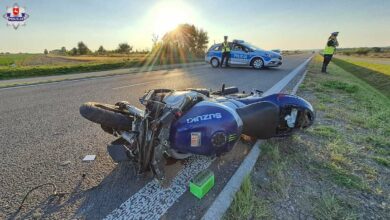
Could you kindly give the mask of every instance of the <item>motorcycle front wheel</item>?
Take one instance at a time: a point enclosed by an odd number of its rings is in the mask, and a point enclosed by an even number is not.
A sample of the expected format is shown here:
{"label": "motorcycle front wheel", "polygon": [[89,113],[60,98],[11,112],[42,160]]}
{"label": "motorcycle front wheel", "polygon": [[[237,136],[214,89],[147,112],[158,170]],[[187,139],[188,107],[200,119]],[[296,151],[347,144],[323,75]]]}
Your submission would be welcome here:
{"label": "motorcycle front wheel", "polygon": [[111,128],[120,131],[130,131],[132,127],[133,117],[126,111],[119,108],[118,106],[107,104],[92,102],[87,102],[80,106],[80,114],[85,118],[95,123],[99,123],[103,127]]}

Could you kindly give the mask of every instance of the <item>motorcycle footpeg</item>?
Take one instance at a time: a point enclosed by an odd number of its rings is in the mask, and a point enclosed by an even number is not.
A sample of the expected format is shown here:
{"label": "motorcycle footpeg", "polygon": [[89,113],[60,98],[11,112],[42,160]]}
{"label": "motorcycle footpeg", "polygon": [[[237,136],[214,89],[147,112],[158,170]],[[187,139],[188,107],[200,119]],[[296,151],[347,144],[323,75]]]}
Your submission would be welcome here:
{"label": "motorcycle footpeg", "polygon": [[120,138],[116,140],[107,145],[107,150],[112,159],[116,162],[129,161],[130,159],[130,157],[128,155],[129,151],[127,147],[124,145],[127,143],[125,139],[121,138]]}

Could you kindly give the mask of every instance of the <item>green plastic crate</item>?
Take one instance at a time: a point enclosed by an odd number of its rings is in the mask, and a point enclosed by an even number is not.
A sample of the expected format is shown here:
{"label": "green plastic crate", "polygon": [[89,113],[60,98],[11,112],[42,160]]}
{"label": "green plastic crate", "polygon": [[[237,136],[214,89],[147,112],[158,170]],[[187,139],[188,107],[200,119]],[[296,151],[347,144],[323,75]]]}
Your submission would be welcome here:
{"label": "green plastic crate", "polygon": [[210,170],[204,170],[200,172],[190,181],[190,192],[195,196],[201,200],[214,185],[215,178],[214,177],[214,173]]}

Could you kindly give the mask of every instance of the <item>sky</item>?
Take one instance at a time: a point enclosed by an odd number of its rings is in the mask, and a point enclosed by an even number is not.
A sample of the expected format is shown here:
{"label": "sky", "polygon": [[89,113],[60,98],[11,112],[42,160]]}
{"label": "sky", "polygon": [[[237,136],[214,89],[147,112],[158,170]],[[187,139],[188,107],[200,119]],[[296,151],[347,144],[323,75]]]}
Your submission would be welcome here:
{"label": "sky", "polygon": [[[339,38],[340,47],[357,47],[390,46],[390,0],[280,0],[276,1],[264,0],[140,0],[117,0],[113,1],[99,0],[0,0],[0,52],[21,52],[42,53],[44,49],[53,50],[64,46],[68,49],[75,47],[79,41],[83,41],[91,50],[95,50],[101,45],[107,49],[115,49],[119,43],[126,42],[133,46],[134,50],[150,49],[152,44],[152,34],[158,34],[161,38],[165,32],[173,28],[180,23],[190,23],[208,32],[210,44],[223,41],[223,35],[228,35],[230,39],[242,39],[264,49],[310,49],[323,48],[327,39],[331,32],[340,31]],[[6,25],[6,21],[3,17],[7,7],[11,7],[15,3],[24,8],[30,16],[25,25],[16,30],[12,27]]]}

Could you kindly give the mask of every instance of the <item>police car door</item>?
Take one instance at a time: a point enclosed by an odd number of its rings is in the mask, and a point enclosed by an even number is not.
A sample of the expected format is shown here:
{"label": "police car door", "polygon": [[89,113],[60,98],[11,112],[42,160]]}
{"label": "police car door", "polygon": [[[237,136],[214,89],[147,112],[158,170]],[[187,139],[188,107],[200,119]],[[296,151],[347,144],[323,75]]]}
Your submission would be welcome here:
{"label": "police car door", "polygon": [[231,53],[231,62],[232,64],[241,65],[247,65],[249,61],[249,54],[247,50],[244,50],[247,48],[242,45],[238,44],[233,44],[232,50]]}

